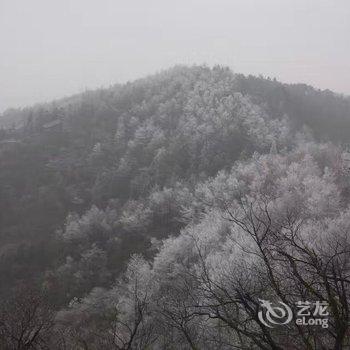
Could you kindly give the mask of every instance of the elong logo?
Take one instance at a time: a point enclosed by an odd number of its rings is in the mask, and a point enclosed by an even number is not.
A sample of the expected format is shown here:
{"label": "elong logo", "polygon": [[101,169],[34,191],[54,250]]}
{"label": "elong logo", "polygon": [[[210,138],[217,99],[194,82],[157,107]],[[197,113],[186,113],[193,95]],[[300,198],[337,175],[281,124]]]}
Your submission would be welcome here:
{"label": "elong logo", "polygon": [[[299,326],[301,325],[306,326],[320,326],[323,328],[328,328],[328,319],[327,317],[329,314],[327,310],[328,307],[328,303],[319,301],[312,303],[308,301],[299,301],[294,304],[298,310],[296,311],[295,324]],[[261,323],[267,327],[272,328],[276,326],[289,324],[293,318],[293,312],[290,306],[281,301],[277,305],[273,305],[270,301],[259,299],[261,306],[264,310],[260,310],[258,313],[258,317]]]}
{"label": "elong logo", "polygon": [[262,307],[266,309],[265,313],[261,310],[259,311],[258,316],[260,321],[267,327],[271,328],[275,325],[280,325],[287,324],[291,321],[293,317],[293,313],[290,307],[286,304],[282,302],[278,303],[282,306],[273,306],[271,302],[269,301],[259,299]]}

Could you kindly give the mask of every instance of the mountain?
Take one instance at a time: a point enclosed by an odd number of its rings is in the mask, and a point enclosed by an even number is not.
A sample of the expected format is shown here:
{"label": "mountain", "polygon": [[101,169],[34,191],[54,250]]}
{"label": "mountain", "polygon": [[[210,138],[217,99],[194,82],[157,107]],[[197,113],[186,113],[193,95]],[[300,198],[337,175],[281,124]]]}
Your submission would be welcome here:
{"label": "mountain", "polygon": [[[85,93],[51,103],[21,110],[11,110],[6,113],[6,120],[15,120],[15,127],[2,129],[1,140],[1,227],[2,256],[11,261],[18,259],[18,272],[5,279],[10,283],[12,278],[27,276],[47,265],[53,254],[49,248],[57,229],[61,229],[69,212],[82,214],[94,205],[104,209],[114,200],[122,208],[131,201],[147,200],[153,191],[173,187],[180,183],[193,184],[214,175],[220,170],[230,168],[236,160],[249,158],[254,152],[266,153],[275,144],[279,150],[291,148],[301,134],[320,140],[348,142],[350,123],[350,99],[325,91],[319,91],[305,85],[288,85],[267,79],[233,74],[229,69],[221,67],[210,68],[201,66],[189,67],[178,66],[167,71],[127,84]],[[157,235],[168,235],[173,228],[160,226],[153,229]],[[27,262],[20,262],[24,256],[29,256],[30,270],[26,273],[21,269],[29,269]],[[8,264],[4,262],[4,274],[8,275]],[[38,250],[44,250],[43,254],[38,254]]]}
{"label": "mountain", "polygon": [[[9,110],[0,117],[0,263],[0,294],[5,299],[28,288],[43,290],[55,312],[74,304],[73,310],[61,312],[58,316],[65,318],[101,296],[108,299],[116,282],[140,272],[144,277],[144,285],[161,276],[168,279],[176,278],[181,261],[200,268],[200,254],[191,255],[198,248],[191,239],[195,236],[207,251],[211,262],[220,257],[220,262],[232,259],[228,250],[227,227],[221,220],[228,206],[238,200],[238,191],[257,201],[265,194],[271,201],[274,216],[284,217],[277,209],[286,207],[289,200],[291,213],[302,207],[314,224],[321,216],[336,221],[332,210],[343,211],[348,199],[345,145],[350,141],[350,98],[300,84],[288,85],[269,79],[235,74],[225,67],[178,66],[169,70],[126,84],[84,93],[50,103],[19,110]],[[153,297],[161,299],[165,296],[159,290],[167,287],[161,283]],[[200,339],[202,348],[208,348],[208,340]],[[130,302],[128,294],[117,290]],[[97,342],[94,349],[104,348]],[[125,280],[124,288],[131,288]]]}

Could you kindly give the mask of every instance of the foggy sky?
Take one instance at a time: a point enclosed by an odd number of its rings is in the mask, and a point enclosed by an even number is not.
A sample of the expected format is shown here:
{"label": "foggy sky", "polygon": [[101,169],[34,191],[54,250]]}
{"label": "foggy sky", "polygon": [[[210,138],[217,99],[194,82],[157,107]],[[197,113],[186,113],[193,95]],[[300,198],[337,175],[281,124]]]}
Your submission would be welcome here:
{"label": "foggy sky", "polygon": [[320,88],[350,94],[350,0],[162,0],[0,0],[0,112],[9,107],[17,107],[50,100],[93,88],[134,79],[180,63],[193,64],[221,64],[230,66],[235,72],[258,74],[273,77],[285,82],[305,82]]}

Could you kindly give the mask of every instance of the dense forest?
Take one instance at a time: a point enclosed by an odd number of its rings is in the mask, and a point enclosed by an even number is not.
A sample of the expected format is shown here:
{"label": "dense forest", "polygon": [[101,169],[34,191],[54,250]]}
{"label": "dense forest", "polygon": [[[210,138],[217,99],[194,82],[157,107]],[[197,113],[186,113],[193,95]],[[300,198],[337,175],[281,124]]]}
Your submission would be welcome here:
{"label": "dense forest", "polygon": [[[287,85],[273,79],[235,74],[226,67],[178,66],[169,70],[132,82],[22,109],[4,111],[0,121],[0,349],[83,349],[87,350],[132,349],[346,349],[350,344],[350,152],[350,98],[301,84]],[[300,300],[327,301],[330,309],[329,327],[302,327],[292,323],[284,327],[268,328],[258,319],[259,299],[280,300],[290,305]]]}

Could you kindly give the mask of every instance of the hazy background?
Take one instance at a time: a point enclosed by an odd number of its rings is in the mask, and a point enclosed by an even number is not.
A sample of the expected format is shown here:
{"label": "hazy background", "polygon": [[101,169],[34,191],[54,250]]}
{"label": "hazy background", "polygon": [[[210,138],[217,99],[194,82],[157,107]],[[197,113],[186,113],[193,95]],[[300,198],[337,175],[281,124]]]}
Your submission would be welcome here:
{"label": "hazy background", "polygon": [[218,63],[230,66],[236,72],[259,74],[273,77],[286,82],[305,82],[321,88],[327,88],[350,95],[350,0],[148,0],[0,0],[0,112],[9,107],[17,107],[80,92],[87,88],[93,88],[133,79],[179,63],[206,63],[210,65]]}

